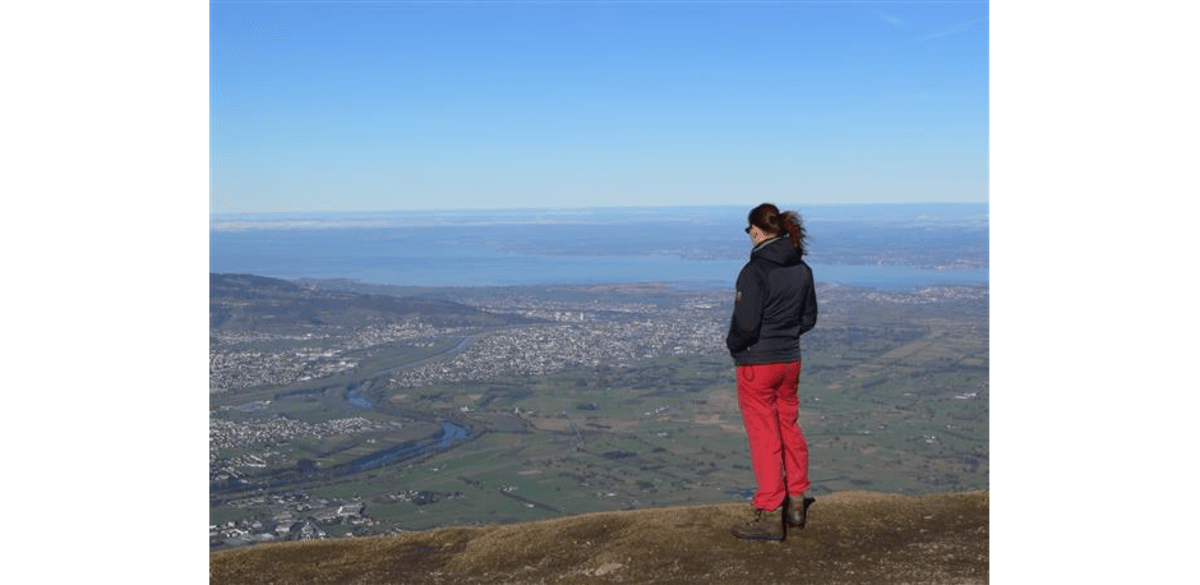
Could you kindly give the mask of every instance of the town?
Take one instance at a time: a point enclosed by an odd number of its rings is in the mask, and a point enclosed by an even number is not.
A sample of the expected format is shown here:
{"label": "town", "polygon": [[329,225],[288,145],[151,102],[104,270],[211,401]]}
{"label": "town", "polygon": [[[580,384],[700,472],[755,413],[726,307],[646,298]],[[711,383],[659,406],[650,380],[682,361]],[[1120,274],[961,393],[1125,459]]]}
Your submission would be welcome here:
{"label": "town", "polygon": [[[331,318],[284,328],[212,327],[210,334],[210,479],[213,499],[209,537],[216,548],[268,541],[398,533],[438,522],[473,522],[475,507],[486,505],[510,520],[634,505],[666,483],[677,486],[659,504],[740,494],[748,469],[736,454],[743,446],[735,405],[726,403],[733,372],[723,345],[732,296],[724,290],[679,290],[641,286],[600,290],[476,290],[432,291],[480,312],[523,319],[490,325],[462,324],[418,314],[359,319],[347,326]],[[821,410],[813,440],[827,444],[834,456],[856,447],[872,453],[884,441],[932,448],[921,476],[904,472],[897,489],[929,489],[986,483],[986,287],[931,287],[905,292],[819,286],[824,311],[818,328],[805,338],[807,383],[829,390],[805,389]],[[460,459],[476,451],[503,453],[531,432],[560,451],[549,459],[503,456],[510,471],[494,478],[470,466],[442,479],[448,455],[423,456],[361,476],[320,476],[354,458],[437,435],[436,421],[452,413],[472,431]],[[873,355],[893,360],[900,346],[928,352],[926,370],[905,364],[893,374],[865,362]],[[583,504],[562,503],[536,495],[574,485],[598,494]],[[863,486],[861,460],[844,459],[859,470],[830,469],[828,485]],[[937,342],[917,341],[926,314],[943,327],[949,318],[959,333],[930,335]],[[935,428],[919,420],[897,422],[894,412],[908,412],[914,404],[925,404],[923,419],[947,418]],[[900,403],[861,420],[859,401]],[[373,381],[367,396],[358,397],[348,390],[367,378]],[[402,411],[370,408],[373,400],[404,407]],[[964,377],[951,363],[972,364]],[[879,465],[893,465],[902,459],[892,454]]]}
{"label": "town", "polygon": [[[465,303],[486,311],[521,315],[546,321],[542,324],[489,331],[460,327],[437,327],[418,321],[383,325],[373,324],[348,332],[294,335],[215,331],[210,352],[210,392],[265,386],[280,386],[353,370],[358,360],[346,356],[367,348],[400,342],[429,347],[438,339],[470,337],[470,343],[451,359],[403,370],[392,382],[397,387],[416,387],[435,382],[477,381],[520,375],[549,373],[570,365],[626,365],[635,360],[666,354],[708,354],[721,351],[728,317],[728,295],[699,294],[677,307],[664,307],[643,303],[622,303],[602,307],[596,299],[574,304],[564,301],[543,304],[532,298],[499,298]],[[286,341],[301,347],[272,351],[240,349],[245,346]],[[319,349],[302,346],[320,342]]]}

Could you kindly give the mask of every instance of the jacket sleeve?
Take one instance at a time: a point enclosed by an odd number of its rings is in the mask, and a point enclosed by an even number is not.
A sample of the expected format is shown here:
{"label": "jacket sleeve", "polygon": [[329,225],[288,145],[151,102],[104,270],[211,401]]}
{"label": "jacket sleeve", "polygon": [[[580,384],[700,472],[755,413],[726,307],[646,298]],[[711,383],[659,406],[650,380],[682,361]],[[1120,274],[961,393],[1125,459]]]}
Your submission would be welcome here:
{"label": "jacket sleeve", "polygon": [[817,320],[818,310],[817,301],[815,293],[815,284],[813,280],[811,269],[806,266],[807,270],[807,279],[806,294],[802,304],[800,319],[800,334],[802,335],[815,327]]}
{"label": "jacket sleeve", "polygon": [[734,309],[726,341],[727,347],[731,354],[738,354],[757,342],[761,324],[764,294],[763,284],[760,275],[748,265],[743,268],[738,277],[736,285],[736,293]]}

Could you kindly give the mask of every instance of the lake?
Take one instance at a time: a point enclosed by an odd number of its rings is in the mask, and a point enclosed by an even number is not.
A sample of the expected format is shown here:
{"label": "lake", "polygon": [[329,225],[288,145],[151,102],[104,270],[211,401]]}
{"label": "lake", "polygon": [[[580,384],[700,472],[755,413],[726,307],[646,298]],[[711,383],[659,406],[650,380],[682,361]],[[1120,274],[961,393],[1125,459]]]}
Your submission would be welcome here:
{"label": "lake", "polygon": [[[731,287],[751,248],[742,230],[745,211],[738,208],[688,208],[667,210],[606,210],[526,213],[506,212],[461,214],[424,212],[373,214],[214,216],[210,233],[210,272],[247,273],[280,278],[344,278],[373,283],[409,286],[489,286],[642,282],[669,282],[688,287]],[[988,286],[986,205],[981,229],[976,205],[966,221],[962,210],[951,205],[955,217],[941,221],[919,206],[905,206],[902,214],[885,206],[885,211],[851,220],[832,213],[805,216],[813,242],[808,260],[819,283],[903,290],[935,284]],[[907,250],[914,260],[941,253],[961,264],[965,254],[980,268],[941,270],[895,263],[861,262],[876,248],[903,256]]]}

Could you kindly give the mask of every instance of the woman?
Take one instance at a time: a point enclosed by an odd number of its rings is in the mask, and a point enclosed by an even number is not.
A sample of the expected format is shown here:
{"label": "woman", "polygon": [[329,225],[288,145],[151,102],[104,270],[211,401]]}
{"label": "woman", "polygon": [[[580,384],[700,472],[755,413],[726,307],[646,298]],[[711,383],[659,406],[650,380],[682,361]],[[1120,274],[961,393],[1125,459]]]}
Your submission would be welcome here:
{"label": "woman", "polygon": [[774,204],[764,203],[750,211],[746,230],[754,247],[737,280],[735,305],[726,342],[736,365],[738,401],[748,438],[757,490],[751,501],[754,516],[747,522],[734,524],[731,532],[740,539],[784,540],[786,525],[803,528],[810,499],[805,496],[809,487],[807,442],[798,423],[798,381],[800,370],[800,336],[816,326],[817,305],[811,268],[803,260],[807,235],[799,215],[793,211],[781,212]]}

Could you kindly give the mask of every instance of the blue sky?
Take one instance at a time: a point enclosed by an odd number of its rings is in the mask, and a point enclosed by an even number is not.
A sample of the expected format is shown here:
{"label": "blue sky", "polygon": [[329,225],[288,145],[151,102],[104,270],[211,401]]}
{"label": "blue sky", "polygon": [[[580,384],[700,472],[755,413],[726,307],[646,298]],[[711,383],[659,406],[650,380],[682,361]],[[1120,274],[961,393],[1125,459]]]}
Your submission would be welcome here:
{"label": "blue sky", "polygon": [[[1188,537],[1120,542],[1120,563],[1093,563],[1094,552],[1113,548],[1107,517],[1093,513],[1112,499],[1101,489],[1066,506],[1051,498],[1024,498],[1028,478],[1065,485],[1110,467],[1115,452],[1076,445],[1069,458],[1051,456],[1029,428],[1056,428],[1069,442],[1102,435],[1118,419],[1127,435],[1179,446],[1194,442],[1192,410],[1173,407],[1193,345],[1173,342],[1195,302],[1180,257],[1195,248],[1192,213],[1200,113],[1193,55],[1200,53],[1191,4],[1175,2],[1108,3],[1032,0],[987,5],[950,3],[765,4],[756,10],[807,12],[832,20],[788,45],[778,39],[797,18],[760,18],[754,35],[726,24],[730,19],[665,27],[633,40],[658,52],[607,52],[612,80],[648,79],[644,92],[579,74],[555,93],[532,93],[523,117],[501,117],[472,87],[498,92],[479,71],[547,80],[528,65],[502,61],[503,49],[552,46],[563,59],[597,45],[596,36],[522,37],[482,53],[470,84],[463,48],[475,37],[412,25],[407,38],[427,38],[407,55],[415,62],[407,79],[463,93],[421,98],[417,89],[387,94],[376,84],[358,84],[358,96],[321,89],[363,59],[329,55],[300,69],[289,62],[320,47],[362,48],[348,40],[312,44],[317,26],[266,16],[302,8],[299,3],[103,2],[9,2],[0,43],[6,50],[3,120],[6,261],[14,284],[6,288],[8,338],[20,340],[9,385],[41,388],[49,371],[71,407],[54,415],[74,432],[39,438],[39,450],[15,450],[15,467],[37,467],[46,481],[13,485],[14,499],[72,502],[78,476],[143,465],[149,436],[162,454],[164,478],[207,477],[208,238],[213,210],[501,206],[504,169],[532,184],[546,173],[571,176],[580,195],[600,177],[630,189],[657,178],[654,194],[636,202],[669,204],[714,185],[709,201],[742,205],[786,191],[789,202],[868,200],[849,191],[871,172],[884,173],[897,198],[932,199],[943,177],[969,176],[976,192],[989,191],[992,387],[993,480],[996,581],[1047,581],[1046,567],[1059,567],[1064,580],[1167,581],[1191,569]],[[205,574],[203,525],[208,521],[207,482],[178,479],[191,487],[139,493],[144,509],[168,508],[183,518],[148,546],[149,563],[119,564],[123,551],[101,544],[77,551],[84,562],[62,563],[51,546],[22,552],[15,568],[81,582],[109,564],[131,582],[158,582]],[[1145,441],[1124,441],[1115,456],[1163,473],[1129,521],[1144,533],[1174,534],[1191,482],[1174,449],[1143,449]],[[582,86],[601,95],[573,124],[607,130],[586,152],[573,132],[548,141],[553,125],[528,123],[538,108],[551,114]],[[346,155],[380,191],[370,197],[324,186],[352,174],[320,157],[335,138],[364,150]],[[508,154],[508,170],[476,153],[507,141],[570,161],[594,152],[598,162],[557,169]],[[379,123],[326,107],[334,99],[418,104],[437,116],[379,115]],[[1096,295],[1095,275],[1112,273],[1127,268],[1130,286],[1142,291],[1114,328],[1111,295]],[[916,179],[904,190],[902,154],[850,169],[855,149],[880,150],[897,142],[907,144]],[[631,169],[651,146],[670,146],[685,172],[635,175]],[[36,506],[16,507],[17,521],[41,541],[60,537]],[[1065,545],[1054,531],[1030,531],[1019,519],[1045,516],[1079,528]],[[122,482],[96,482],[91,500],[117,501],[128,495]],[[651,130],[620,135],[620,105],[633,101],[628,115]],[[44,393],[15,393],[16,411],[44,409]],[[711,73],[680,68],[696,53],[720,62]],[[5,425],[13,441],[40,432],[35,421]],[[1131,388],[1152,408],[1151,416],[1129,417]],[[462,5],[456,23],[482,29],[483,17]],[[751,168],[709,158],[743,160],[748,152],[771,154]],[[105,456],[79,458],[79,436],[103,438],[88,445]],[[118,392],[94,392],[97,380],[132,380]],[[499,132],[504,122],[532,126],[531,134]],[[1115,354],[1103,367],[1063,368]],[[902,125],[938,130],[920,141]],[[684,117],[689,111],[713,113],[707,125]],[[438,124],[442,143],[414,128]],[[984,108],[994,116],[986,153]],[[496,30],[519,31],[518,23],[496,19]],[[47,454],[74,464],[46,469]],[[422,150],[406,167],[392,156]],[[681,125],[692,133],[673,143],[671,132]],[[928,155],[936,138],[944,141],[943,156]],[[1055,388],[1087,388],[1089,400]],[[629,201],[614,189],[601,203]],[[180,389],[163,401],[163,380]],[[784,167],[778,145],[794,146]],[[990,66],[990,93],[979,78]],[[779,113],[787,99],[801,106]],[[465,191],[478,187],[495,201]]]}
{"label": "blue sky", "polygon": [[211,2],[210,7],[210,209],[214,212],[311,211],[636,205],[739,204],[775,200],[788,203],[988,202],[989,23],[987,2],[704,2],[700,1],[492,2]]}

